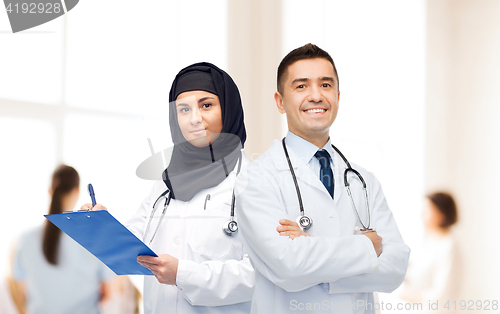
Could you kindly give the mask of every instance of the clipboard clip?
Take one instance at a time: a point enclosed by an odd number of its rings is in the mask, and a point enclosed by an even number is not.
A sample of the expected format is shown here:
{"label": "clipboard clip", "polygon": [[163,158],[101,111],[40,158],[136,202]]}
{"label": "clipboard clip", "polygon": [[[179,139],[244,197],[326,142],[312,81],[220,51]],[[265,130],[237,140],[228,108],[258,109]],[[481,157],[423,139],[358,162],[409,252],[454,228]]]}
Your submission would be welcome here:
{"label": "clipboard clip", "polygon": [[68,211],[64,211],[61,213],[67,213],[82,212],[87,212],[91,210],[87,208],[88,209],[83,209]]}

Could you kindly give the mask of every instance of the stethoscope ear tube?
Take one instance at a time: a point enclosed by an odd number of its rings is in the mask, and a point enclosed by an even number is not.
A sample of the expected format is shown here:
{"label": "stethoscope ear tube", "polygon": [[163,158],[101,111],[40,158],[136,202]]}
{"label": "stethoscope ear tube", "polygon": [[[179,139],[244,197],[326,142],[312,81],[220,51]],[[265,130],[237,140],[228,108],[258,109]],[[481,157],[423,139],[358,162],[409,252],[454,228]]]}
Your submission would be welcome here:
{"label": "stethoscope ear tube", "polygon": [[362,183],[363,187],[365,190],[366,192],[366,184],[363,178],[359,172],[352,168],[350,168],[350,164],[349,166],[344,172],[344,185],[349,188],[350,184],[347,177],[349,171],[353,172],[360,180]]}
{"label": "stethoscope ear tube", "polygon": [[168,189],[162,193],[157,199],[154,203],[153,206],[152,216],[153,216],[156,210],[156,205],[158,201],[162,198],[168,193],[171,191]]}
{"label": "stethoscope ear tube", "polygon": [[[223,225],[222,229],[225,234],[229,236],[235,236],[238,231],[238,227],[237,223],[234,219],[234,214],[235,198],[234,191],[233,189],[232,197],[231,210],[230,215],[231,213],[230,219],[224,222]],[[238,171],[239,173],[239,168]]]}
{"label": "stethoscope ear tube", "polygon": [[[231,210],[230,215],[231,213],[230,219],[224,222],[222,228],[223,231],[226,235],[231,236],[235,236],[238,231],[238,227],[237,223],[234,219],[234,214],[235,198],[234,191],[233,189],[232,197]],[[239,168],[238,171],[239,173]]]}
{"label": "stethoscope ear tube", "polygon": [[291,163],[285,143],[285,138],[283,138],[282,141],[282,143],[285,154],[291,173],[295,186],[298,199],[299,203],[300,210],[302,217],[304,214],[304,209],[300,191],[297,180],[295,174],[293,170],[293,167]]}
{"label": "stethoscope ear tube", "polygon": [[[150,216],[144,235],[144,240],[149,230],[151,222],[157,209],[156,204],[163,198],[165,198],[165,202],[163,211],[159,221],[150,241],[149,240],[149,245],[150,245],[155,237],[161,223],[165,214],[167,208],[170,202],[172,195],[172,194],[168,188],[167,190],[162,193],[153,204],[153,209]],[[164,196],[168,193],[168,197]]]}
{"label": "stethoscope ear tube", "polygon": [[372,230],[370,227],[371,221],[369,208],[367,191],[366,187],[363,187],[364,192],[365,196],[366,205],[368,216],[368,226],[365,226],[362,221],[354,202],[350,188],[349,184],[346,188],[351,201],[352,207],[357,217],[363,228],[356,227],[354,231],[367,231]]}
{"label": "stethoscope ear tube", "polygon": [[[365,181],[362,176],[357,170],[353,169],[348,161],[342,153],[332,144],[332,148],[336,151],[345,163],[347,167],[344,172],[344,184],[346,188],[351,201],[352,207],[359,221],[363,228],[355,227],[355,231],[370,231],[375,229],[370,228],[371,222],[371,217],[369,207],[367,190]],[[350,184],[347,177],[349,171],[353,172],[359,179],[362,182],[365,198],[366,207],[368,215],[368,226],[365,226],[360,217],[355,205],[350,189]]]}
{"label": "stethoscope ear tube", "polygon": [[[352,168],[349,162],[339,150],[333,145],[331,145],[332,147],[339,155],[345,163],[347,167],[344,172],[344,184],[346,188],[351,201],[352,207],[359,221],[363,228],[355,227],[355,231],[369,231],[374,229],[370,228],[371,220],[369,208],[368,197],[366,183],[362,176],[359,172]],[[359,179],[362,183],[364,192],[366,205],[368,216],[368,226],[365,226],[362,221],[354,202],[350,188],[350,184],[347,177],[349,171],[353,172]],[[283,148],[289,167],[295,186],[299,203],[301,215],[297,218],[297,222],[302,229],[305,230],[309,229],[312,225],[312,219],[304,214],[304,209],[301,195],[297,180],[289,156],[286,146],[284,137],[282,140],[282,144]]]}
{"label": "stethoscope ear tube", "polygon": [[299,187],[289,156],[286,146],[285,142],[285,138],[283,138],[282,141],[283,148],[289,167],[295,186],[298,199],[300,208],[301,216],[298,217],[296,221],[303,231],[307,230],[311,228],[313,223],[312,219],[304,214],[304,209],[301,195]]}
{"label": "stethoscope ear tube", "polygon": [[170,202],[171,197],[171,193],[169,193],[169,195],[165,202],[163,212],[162,210],[162,215],[161,215],[159,223],[158,223],[154,233],[149,243],[150,244],[151,244],[156,235],[157,232],[160,226],[165,215],[166,210]]}
{"label": "stethoscope ear tube", "polygon": [[[237,223],[234,218],[235,197],[234,190],[233,188],[232,197],[230,215],[230,219],[225,222],[224,223],[222,228],[224,233],[229,236],[234,236],[236,235],[238,231],[238,227]],[[242,154],[240,154],[240,159],[238,163],[238,167],[236,176],[240,173],[242,161]]]}

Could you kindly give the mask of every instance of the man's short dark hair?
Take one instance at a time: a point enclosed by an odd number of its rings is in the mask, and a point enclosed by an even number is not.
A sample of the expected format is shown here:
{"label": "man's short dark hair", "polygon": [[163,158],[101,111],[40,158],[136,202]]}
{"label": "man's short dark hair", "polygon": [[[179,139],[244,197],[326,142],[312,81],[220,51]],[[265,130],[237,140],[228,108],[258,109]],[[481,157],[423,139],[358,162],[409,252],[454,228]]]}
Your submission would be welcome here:
{"label": "man's short dark hair", "polygon": [[321,58],[328,60],[332,64],[334,72],[336,77],[337,83],[337,87],[339,87],[339,81],[337,71],[333,60],[329,54],[314,44],[309,43],[301,47],[294,49],[283,58],[279,65],[277,73],[277,87],[278,91],[282,94],[284,81],[286,77],[288,67],[294,63],[300,60],[308,59]]}

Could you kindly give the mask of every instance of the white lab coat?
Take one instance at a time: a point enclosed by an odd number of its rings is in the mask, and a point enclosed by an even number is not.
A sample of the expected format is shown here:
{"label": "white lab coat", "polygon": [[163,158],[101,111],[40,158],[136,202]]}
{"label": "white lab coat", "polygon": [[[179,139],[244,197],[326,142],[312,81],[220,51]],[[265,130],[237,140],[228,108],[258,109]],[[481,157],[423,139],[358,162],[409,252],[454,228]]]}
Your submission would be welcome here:
{"label": "white lab coat", "polygon": [[[144,287],[144,303],[145,313],[178,313],[182,314],[197,313],[249,313],[251,300],[254,288],[255,276],[246,251],[241,231],[231,238],[222,232],[223,223],[230,218],[230,207],[236,174],[235,168],[225,180],[215,187],[200,191],[188,202],[172,199],[157,234],[150,246],[156,254],[168,254],[179,259],[176,286],[160,284],[154,276],[145,276]],[[151,213],[153,204],[160,194],[166,190],[164,181],[157,181],[150,194],[143,202],[138,211],[126,225],[138,238],[142,239]],[[163,200],[156,212],[145,240],[146,245],[150,241],[163,210]],[[243,152],[242,170],[249,160]],[[209,194],[211,199],[206,200]]]}
{"label": "white lab coat", "polygon": [[[403,241],[378,181],[371,173],[356,165],[351,165],[361,173],[367,184],[371,214],[371,224],[383,239],[383,253],[377,258],[372,242],[365,236],[354,230],[359,223],[351,206],[351,202],[343,183],[343,174],[346,166],[336,152],[333,157],[335,185],[333,201],[317,175],[289,149],[289,154],[299,184],[306,215],[313,219],[313,227],[307,231],[312,237],[289,238],[279,235],[276,229],[279,220],[284,218],[295,221],[300,212],[295,186],[280,141],[275,140],[270,149],[250,165],[239,175],[235,189],[236,195],[236,212],[239,218],[239,226],[250,246],[249,255],[258,276],[252,304],[252,313],[292,313],[306,311],[310,313],[375,313],[373,292],[378,291],[390,292],[400,285],[405,275],[410,251]],[[350,181],[355,203],[363,222],[367,224],[364,195],[359,181],[353,177]]]}

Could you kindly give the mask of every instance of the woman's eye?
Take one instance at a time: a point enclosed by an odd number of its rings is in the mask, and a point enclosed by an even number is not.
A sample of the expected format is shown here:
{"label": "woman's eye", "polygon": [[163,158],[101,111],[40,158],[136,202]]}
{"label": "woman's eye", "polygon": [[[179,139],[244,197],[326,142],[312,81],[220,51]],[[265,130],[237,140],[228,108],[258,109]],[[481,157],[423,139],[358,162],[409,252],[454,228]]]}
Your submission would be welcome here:
{"label": "woman's eye", "polygon": [[178,111],[181,113],[185,113],[189,111],[189,109],[187,108],[182,108]]}
{"label": "woman's eye", "polygon": [[209,103],[205,103],[201,106],[205,109],[206,109],[212,106],[213,105]]}

